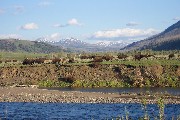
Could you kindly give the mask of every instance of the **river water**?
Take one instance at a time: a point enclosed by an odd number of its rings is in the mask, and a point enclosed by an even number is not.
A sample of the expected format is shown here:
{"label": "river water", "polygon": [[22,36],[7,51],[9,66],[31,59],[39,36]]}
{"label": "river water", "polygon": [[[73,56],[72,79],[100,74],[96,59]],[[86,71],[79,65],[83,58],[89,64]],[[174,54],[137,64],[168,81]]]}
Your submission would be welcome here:
{"label": "river water", "polygon": [[165,93],[173,95],[180,95],[180,88],[170,88],[166,87],[162,88],[158,88],[154,87],[155,88],[47,88],[45,89],[53,90],[68,91],[73,91],[88,92],[96,92],[111,93],[160,93],[164,94]]}
{"label": "river water", "polygon": [[[111,120],[119,117],[124,118],[128,113],[128,118],[130,119],[136,120],[144,116],[144,112],[141,104],[88,104],[68,103],[0,103],[0,119],[19,120],[67,120],[65,119],[72,120],[84,120],[91,119],[89,120],[111,119]],[[173,118],[176,120],[178,117],[180,120],[180,104],[168,104],[166,105],[165,106],[165,120],[169,120]],[[158,115],[158,108],[156,104],[151,104],[147,105],[147,112],[151,119],[155,119]]]}
{"label": "river water", "polygon": [[[144,116],[144,112],[145,113],[141,104],[131,103],[133,104],[120,104],[122,103],[116,104],[92,104],[82,103],[84,104],[78,103],[9,103],[7,102],[3,103],[4,102],[0,103],[0,120],[34,120],[72,120],[70,119],[85,120],[89,119],[91,120],[108,119],[112,119],[111,120],[119,117],[124,118],[128,113],[128,117],[132,119],[132,120],[136,120]],[[116,93],[148,93],[146,92],[155,93],[166,93],[176,95],[180,95],[180,88],[97,88],[89,89],[91,88],[86,89],[82,88],[51,88],[52,90],[57,89],[55,90],[66,91],[72,91],[91,92],[95,92]],[[180,104],[166,104],[165,107],[165,119],[168,120],[172,120],[173,117],[175,120],[179,118],[180,120]],[[159,112],[157,104],[148,104],[147,107],[147,111],[150,118],[154,120],[159,114]]]}

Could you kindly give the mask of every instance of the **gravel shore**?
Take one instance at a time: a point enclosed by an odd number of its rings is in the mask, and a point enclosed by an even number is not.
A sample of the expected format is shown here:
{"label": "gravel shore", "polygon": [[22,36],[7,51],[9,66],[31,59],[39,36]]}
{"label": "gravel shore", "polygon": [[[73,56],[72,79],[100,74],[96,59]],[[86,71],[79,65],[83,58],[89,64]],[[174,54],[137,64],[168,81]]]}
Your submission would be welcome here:
{"label": "gravel shore", "polygon": [[0,87],[0,102],[34,102],[47,103],[51,102],[56,103],[54,102],[63,103],[141,103],[142,99],[145,98],[147,102],[147,103],[152,104],[157,103],[157,100],[161,97],[163,97],[165,104],[171,103],[172,104],[180,104],[180,96],[175,96],[160,94],[152,94],[154,95],[148,94],[138,94],[130,93],[132,94],[127,93],[123,94],[115,93],[111,93],[91,92],[87,92],[71,91],[67,91],[51,90],[34,88],[26,87],[12,87],[14,88],[8,87]]}

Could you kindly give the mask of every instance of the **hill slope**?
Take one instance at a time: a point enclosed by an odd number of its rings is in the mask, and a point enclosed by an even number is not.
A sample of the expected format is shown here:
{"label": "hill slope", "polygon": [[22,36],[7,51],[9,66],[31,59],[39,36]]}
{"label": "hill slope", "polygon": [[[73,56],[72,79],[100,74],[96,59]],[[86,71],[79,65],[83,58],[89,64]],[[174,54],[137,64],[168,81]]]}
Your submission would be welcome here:
{"label": "hill slope", "polygon": [[146,49],[159,50],[180,50],[180,21],[178,21],[178,22],[167,28],[166,30],[159,34],[151,37],[144,40],[143,40],[130,44],[124,48],[122,49],[125,50],[142,50]]}
{"label": "hill slope", "polygon": [[5,51],[20,52],[31,52],[40,53],[44,53],[59,52],[64,50],[60,47],[51,45],[46,43],[34,41],[23,40],[11,39],[0,39],[0,51]]}

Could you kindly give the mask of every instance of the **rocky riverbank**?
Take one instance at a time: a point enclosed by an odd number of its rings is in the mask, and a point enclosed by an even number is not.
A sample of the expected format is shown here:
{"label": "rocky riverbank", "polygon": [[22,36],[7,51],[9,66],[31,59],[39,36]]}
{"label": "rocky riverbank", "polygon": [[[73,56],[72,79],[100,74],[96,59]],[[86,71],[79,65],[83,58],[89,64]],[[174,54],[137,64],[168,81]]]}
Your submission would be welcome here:
{"label": "rocky riverbank", "polygon": [[54,102],[63,103],[141,103],[142,101],[142,99],[146,99],[147,103],[151,104],[156,103],[161,96],[164,100],[165,104],[171,103],[172,104],[180,104],[180,96],[175,96],[159,94],[152,94],[154,95],[146,94],[136,94],[130,93],[132,94],[127,93],[125,94],[111,93],[91,92],[68,91],[51,90],[34,88],[24,87],[16,87],[12,88],[8,87],[1,87],[0,90],[0,102],[34,102],[47,103],[51,102],[56,103]]}

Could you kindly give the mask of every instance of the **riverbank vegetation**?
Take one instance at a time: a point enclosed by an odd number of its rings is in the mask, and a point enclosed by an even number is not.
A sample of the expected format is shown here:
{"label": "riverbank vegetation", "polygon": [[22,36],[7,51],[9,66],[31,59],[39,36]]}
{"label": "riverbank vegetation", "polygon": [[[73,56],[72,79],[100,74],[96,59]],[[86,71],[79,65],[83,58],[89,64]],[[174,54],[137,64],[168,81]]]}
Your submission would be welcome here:
{"label": "riverbank vegetation", "polygon": [[160,76],[163,78],[155,80],[154,81],[150,79],[146,79],[145,78],[144,83],[138,79],[136,78],[129,78],[129,80],[123,80],[125,81],[119,80],[120,81],[115,80],[111,80],[107,81],[106,80],[100,81],[80,80],[71,79],[71,81],[64,81],[58,80],[60,81],[48,80],[43,80],[38,82],[39,87],[61,87],[66,88],[64,87],[79,88],[104,88],[109,87],[113,88],[130,87],[180,87],[180,83],[178,78],[174,76],[166,75]]}
{"label": "riverbank vegetation", "polygon": [[40,81],[38,85],[40,86],[38,87],[65,87],[80,88],[97,88],[101,87],[103,88],[108,87],[112,87],[116,88],[121,87],[131,87],[131,85],[127,83],[115,81],[86,81],[76,80],[73,82],[72,83],[63,81],[57,81],[47,80],[43,80],[45,81]]}

